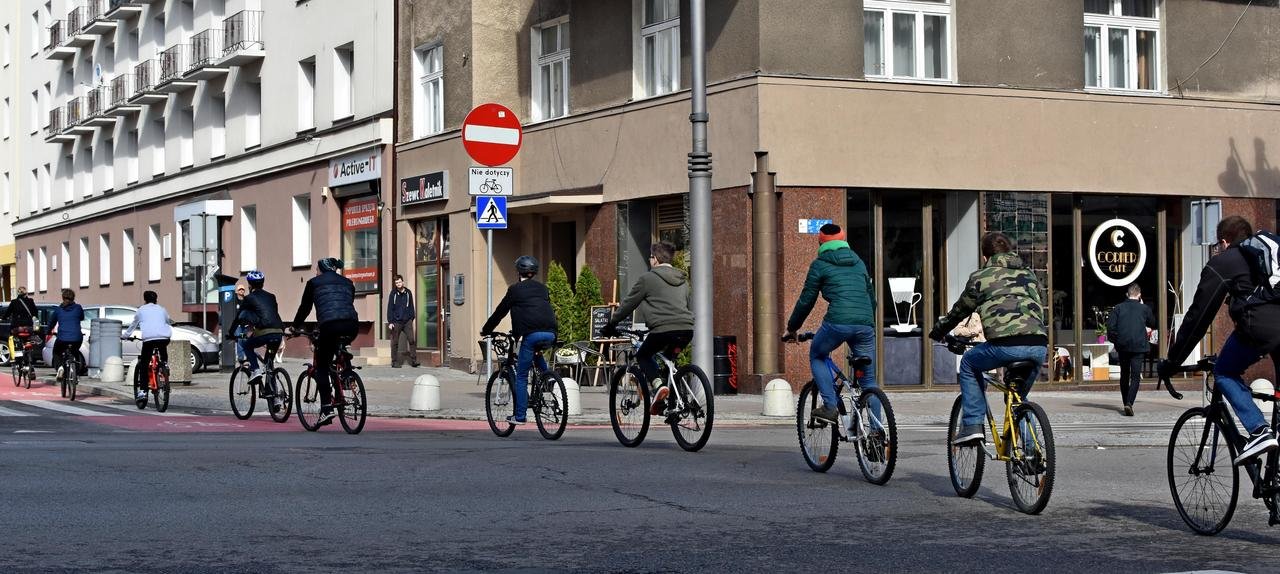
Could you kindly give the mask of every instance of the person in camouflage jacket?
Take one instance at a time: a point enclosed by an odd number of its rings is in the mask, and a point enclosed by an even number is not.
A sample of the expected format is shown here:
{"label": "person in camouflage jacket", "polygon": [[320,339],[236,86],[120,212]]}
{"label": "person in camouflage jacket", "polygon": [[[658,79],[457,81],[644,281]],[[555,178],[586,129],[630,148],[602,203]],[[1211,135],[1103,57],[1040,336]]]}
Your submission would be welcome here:
{"label": "person in camouflage jacket", "polygon": [[980,381],[984,372],[1021,360],[1030,360],[1036,362],[1021,392],[1025,396],[1036,379],[1047,352],[1047,335],[1037,277],[1013,250],[1012,242],[1002,233],[985,234],[981,242],[981,252],[986,264],[971,275],[963,292],[949,313],[940,319],[928,336],[940,342],[949,331],[975,311],[980,315],[986,341],[969,349],[962,357],[958,375],[962,396],[962,418],[960,431],[954,439],[957,444],[970,443],[984,440],[984,422],[987,406]]}

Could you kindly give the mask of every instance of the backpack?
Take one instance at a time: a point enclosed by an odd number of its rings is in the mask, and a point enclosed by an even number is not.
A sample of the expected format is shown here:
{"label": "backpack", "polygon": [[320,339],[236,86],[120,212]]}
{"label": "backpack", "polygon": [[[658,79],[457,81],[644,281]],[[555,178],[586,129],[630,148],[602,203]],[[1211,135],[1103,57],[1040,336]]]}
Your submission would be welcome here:
{"label": "backpack", "polygon": [[1241,242],[1240,249],[1249,266],[1252,281],[1255,286],[1254,292],[1245,300],[1246,305],[1253,306],[1269,303],[1280,302],[1280,236],[1266,231],[1260,231]]}

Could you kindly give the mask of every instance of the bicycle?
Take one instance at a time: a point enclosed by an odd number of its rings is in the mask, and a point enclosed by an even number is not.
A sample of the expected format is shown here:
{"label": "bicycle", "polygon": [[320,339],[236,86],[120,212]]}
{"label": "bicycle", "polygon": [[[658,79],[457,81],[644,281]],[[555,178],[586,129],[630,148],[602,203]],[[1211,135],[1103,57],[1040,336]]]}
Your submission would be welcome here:
{"label": "bicycle", "polygon": [[[1007,479],[1014,504],[1025,514],[1038,514],[1048,505],[1054,483],[1056,462],[1053,435],[1046,412],[1038,404],[1023,400],[1022,391],[1036,362],[1028,360],[1018,360],[1004,365],[1004,378],[984,377],[981,383],[987,383],[1004,393],[1004,416],[998,428],[988,403],[986,419],[991,432],[992,445],[985,442],[957,445],[953,442],[961,426],[963,395],[957,398],[951,410],[947,436],[949,473],[953,487],[959,496],[970,499],[978,490],[987,458],[1006,462]],[[959,356],[976,344],[973,340],[947,335],[945,341],[948,349]]]}
{"label": "bicycle", "polygon": [[[1240,465],[1234,464],[1234,459],[1247,440],[1247,435],[1237,428],[1232,412],[1212,374],[1217,356],[1209,355],[1193,365],[1180,367],[1179,371],[1204,371],[1204,391],[1211,397],[1207,405],[1188,409],[1178,419],[1171,434],[1167,458],[1167,469],[1170,489],[1177,509],[1184,522],[1197,534],[1213,535],[1225,528],[1233,516],[1238,498],[1240,468],[1244,469],[1253,484],[1252,497],[1261,499],[1268,510],[1268,526],[1280,525],[1280,449],[1273,449],[1264,457],[1257,457]],[[1277,394],[1251,393],[1253,399],[1272,404],[1270,427],[1273,431],[1280,426],[1280,399]],[[1175,390],[1166,376],[1160,380],[1174,399],[1182,400],[1183,396]]]}
{"label": "bicycle", "polygon": [[265,354],[254,353],[258,356],[263,372],[262,377],[254,379],[248,367],[248,363],[243,361],[239,363],[230,376],[228,392],[233,413],[238,420],[247,420],[252,416],[259,398],[266,399],[270,415],[273,421],[284,424],[289,419],[293,406],[290,394],[292,383],[286,370],[275,365],[275,359],[279,349],[279,343],[267,344]]}
{"label": "bicycle", "polygon": [[59,379],[60,385],[61,396],[72,401],[76,401],[79,371],[79,352],[73,347],[67,347],[60,356],[60,361],[55,357],[55,363],[61,365],[62,377]]}
{"label": "bicycle", "polygon": [[[318,386],[315,382],[314,376],[318,368],[327,368],[330,383],[333,388],[332,402],[342,426],[348,434],[358,434],[362,430],[367,418],[367,397],[362,380],[356,372],[359,368],[352,365],[353,356],[348,349],[350,338],[340,339],[337,351],[325,367],[305,362],[296,382],[294,396],[298,419],[305,430],[315,432],[322,426],[319,421],[321,409]],[[305,331],[286,334],[287,338],[307,337],[314,346],[320,333],[313,331]]]}
{"label": "bicycle", "polygon": [[[166,412],[169,403],[170,387],[168,363],[160,359],[160,350],[154,349],[147,361],[147,371],[145,377],[146,390],[153,394],[155,399],[155,406],[158,412]],[[139,410],[145,410],[148,401],[145,394],[139,397],[139,391],[143,389],[135,376],[134,383],[134,390],[135,404]],[[137,337],[129,337],[128,340],[138,341]],[[140,363],[137,368],[141,368],[141,356]]]}
{"label": "bicycle", "polygon": [[[812,411],[819,406],[821,400],[815,383],[812,379],[801,388],[796,413],[796,426],[801,452],[807,465],[816,472],[827,472],[835,462],[840,441],[855,443],[858,463],[864,478],[873,484],[882,485],[889,481],[896,465],[897,430],[895,417],[887,394],[878,387],[864,388],[857,382],[874,359],[866,356],[855,356],[851,353],[848,357],[854,373],[854,378],[847,377],[829,356],[826,362],[834,380],[841,422],[836,424],[814,417]],[[814,332],[804,332],[793,338],[784,338],[783,342],[805,342],[814,339]],[[879,414],[874,413],[873,399],[879,402]]]}
{"label": "bicycle", "polygon": [[[21,328],[9,336],[9,346],[11,359],[10,364],[15,387],[22,387],[25,383],[25,388],[30,389],[31,383],[36,379],[36,372],[32,355],[39,349],[39,338],[33,339],[32,332]],[[16,343],[21,340],[21,344]]]}
{"label": "bicycle", "polygon": [[675,357],[682,351],[678,348],[667,348],[654,355],[659,364],[659,372],[670,390],[664,404],[655,413],[652,404],[652,390],[635,361],[635,354],[649,331],[618,328],[618,333],[631,339],[632,347],[626,350],[625,367],[616,371],[610,382],[609,403],[610,422],[616,437],[623,446],[636,447],[642,443],[649,429],[651,414],[663,414],[679,446],[686,451],[695,452],[704,447],[709,439],[714,421],[714,395],[709,379],[699,367],[691,364],[678,367],[668,356]]}
{"label": "bicycle", "polygon": [[[499,367],[491,374],[485,390],[485,408],[487,421],[494,434],[500,437],[510,436],[516,426],[505,419],[515,414],[513,395],[515,391],[518,347],[518,337],[510,333],[493,333],[480,341],[482,348],[487,344],[493,352],[502,358]],[[529,374],[528,408],[533,412],[538,430],[544,439],[555,440],[561,437],[567,425],[568,411],[567,392],[562,378],[549,368],[546,370],[531,368]],[[558,342],[536,347],[534,353],[540,353],[563,344]]]}
{"label": "bicycle", "polygon": [[479,187],[479,189],[482,194],[495,195],[501,194],[503,187],[497,182],[496,178],[487,178]]}

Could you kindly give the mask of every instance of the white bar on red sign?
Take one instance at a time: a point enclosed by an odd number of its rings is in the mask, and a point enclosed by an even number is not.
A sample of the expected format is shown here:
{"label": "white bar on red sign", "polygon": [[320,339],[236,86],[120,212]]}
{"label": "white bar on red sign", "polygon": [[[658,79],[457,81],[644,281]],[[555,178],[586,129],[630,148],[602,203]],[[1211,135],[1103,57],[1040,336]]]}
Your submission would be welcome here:
{"label": "white bar on red sign", "polygon": [[520,141],[520,130],[516,129],[490,126],[474,125],[465,125],[464,130],[463,137],[466,141],[508,145],[517,145]]}

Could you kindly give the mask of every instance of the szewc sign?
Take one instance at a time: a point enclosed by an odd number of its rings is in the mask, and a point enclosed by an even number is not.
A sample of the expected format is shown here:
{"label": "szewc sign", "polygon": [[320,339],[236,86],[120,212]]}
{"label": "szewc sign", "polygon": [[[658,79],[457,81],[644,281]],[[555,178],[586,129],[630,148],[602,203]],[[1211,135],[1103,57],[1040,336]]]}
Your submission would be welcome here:
{"label": "szewc sign", "polygon": [[1088,255],[1091,267],[1097,277],[1105,284],[1116,287],[1124,287],[1136,281],[1144,269],[1147,261],[1147,249],[1143,235],[1137,226],[1127,220],[1117,218],[1105,221],[1096,228],[1090,238]]}

